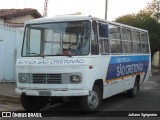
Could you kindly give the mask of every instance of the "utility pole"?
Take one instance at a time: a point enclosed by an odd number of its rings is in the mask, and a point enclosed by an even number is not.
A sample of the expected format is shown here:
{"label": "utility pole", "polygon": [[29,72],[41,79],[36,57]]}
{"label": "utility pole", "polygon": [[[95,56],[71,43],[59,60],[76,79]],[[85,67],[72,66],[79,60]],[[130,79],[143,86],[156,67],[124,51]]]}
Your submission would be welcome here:
{"label": "utility pole", "polygon": [[44,5],[43,17],[46,17],[48,13],[48,0],[45,0]]}
{"label": "utility pole", "polygon": [[107,15],[108,9],[108,0],[106,0],[105,3],[105,20],[107,20],[107,17],[108,13]]}

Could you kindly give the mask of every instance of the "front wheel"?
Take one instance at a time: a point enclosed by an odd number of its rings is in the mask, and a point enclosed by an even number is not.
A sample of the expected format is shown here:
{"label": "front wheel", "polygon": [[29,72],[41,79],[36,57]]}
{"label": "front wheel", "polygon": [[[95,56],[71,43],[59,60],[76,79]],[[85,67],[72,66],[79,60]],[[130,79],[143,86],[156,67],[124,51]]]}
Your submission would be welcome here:
{"label": "front wheel", "polygon": [[83,111],[87,113],[95,112],[98,111],[99,107],[100,108],[102,98],[101,97],[101,93],[99,89],[100,88],[95,85],[93,88],[93,89],[90,93],[90,95],[81,97],[79,101],[79,104]]}

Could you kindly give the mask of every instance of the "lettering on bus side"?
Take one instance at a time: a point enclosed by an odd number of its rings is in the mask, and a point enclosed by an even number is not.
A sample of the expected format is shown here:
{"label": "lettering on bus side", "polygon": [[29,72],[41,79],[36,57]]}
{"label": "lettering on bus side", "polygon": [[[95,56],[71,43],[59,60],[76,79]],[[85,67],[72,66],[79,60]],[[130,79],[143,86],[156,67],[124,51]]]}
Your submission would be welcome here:
{"label": "lettering on bus side", "polygon": [[84,63],[84,60],[83,59],[79,59],[67,60],[49,60],[45,59],[47,60],[20,60],[19,59],[18,64],[24,65],[22,64],[27,65],[40,65],[55,64],[80,64]]}
{"label": "lettering on bus side", "polygon": [[115,57],[111,57],[106,78],[106,80],[108,80],[120,77],[129,75],[138,73],[142,72],[146,73],[148,69],[149,61],[149,56],[129,56],[117,57],[113,56]]}
{"label": "lettering on bus side", "polygon": [[143,63],[141,62],[137,62],[139,63],[129,64],[125,65],[127,64],[121,64],[117,66],[117,77],[126,75],[140,72],[143,72]]}

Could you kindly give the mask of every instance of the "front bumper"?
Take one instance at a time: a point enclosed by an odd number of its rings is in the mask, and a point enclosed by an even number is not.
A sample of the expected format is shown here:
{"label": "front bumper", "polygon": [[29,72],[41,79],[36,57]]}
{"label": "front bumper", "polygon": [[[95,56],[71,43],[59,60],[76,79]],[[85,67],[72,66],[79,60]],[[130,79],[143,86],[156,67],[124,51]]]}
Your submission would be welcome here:
{"label": "front bumper", "polygon": [[66,96],[64,97],[75,96],[84,96],[89,95],[89,90],[69,90],[63,91],[49,90],[36,90],[24,89],[16,88],[15,90],[17,94],[22,94],[34,96],[54,96],[61,97]]}

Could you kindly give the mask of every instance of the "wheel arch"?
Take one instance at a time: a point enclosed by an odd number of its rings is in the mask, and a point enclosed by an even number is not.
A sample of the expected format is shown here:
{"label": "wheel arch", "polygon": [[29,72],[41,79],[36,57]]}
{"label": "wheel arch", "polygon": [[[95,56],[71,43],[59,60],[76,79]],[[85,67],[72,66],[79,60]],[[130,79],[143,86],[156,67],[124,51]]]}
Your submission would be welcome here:
{"label": "wheel arch", "polygon": [[138,74],[135,79],[135,82],[139,83],[138,84],[138,92],[140,89],[140,76],[141,78],[140,74]]}
{"label": "wheel arch", "polygon": [[95,81],[93,85],[94,87],[95,85],[100,89],[101,93],[101,97],[103,98],[103,80],[102,79],[99,79],[95,80]]}

